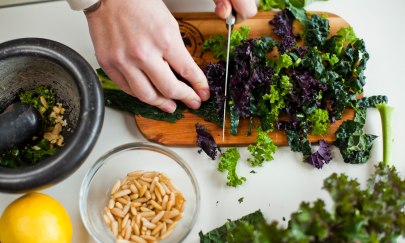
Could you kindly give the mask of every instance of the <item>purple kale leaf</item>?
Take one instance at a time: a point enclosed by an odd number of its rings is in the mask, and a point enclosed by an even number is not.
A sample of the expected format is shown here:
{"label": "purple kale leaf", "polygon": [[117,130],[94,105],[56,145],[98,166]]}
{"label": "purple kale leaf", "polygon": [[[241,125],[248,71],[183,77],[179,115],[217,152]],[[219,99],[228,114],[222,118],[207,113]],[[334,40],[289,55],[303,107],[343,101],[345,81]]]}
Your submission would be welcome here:
{"label": "purple kale leaf", "polygon": [[198,123],[196,124],[195,124],[197,135],[197,145],[202,149],[198,152],[204,151],[212,160],[215,160],[217,156],[217,151],[221,152],[220,148],[219,147],[216,143],[212,136],[208,131],[208,129],[203,125]]}
{"label": "purple kale leaf", "polygon": [[265,65],[266,57],[266,53],[274,46],[274,42],[269,38],[258,38],[245,40],[235,48],[235,53],[232,65],[230,80],[230,95],[233,102],[235,111],[237,115],[244,118],[251,117],[251,102],[252,92],[259,87],[269,87],[274,74],[274,69]]}
{"label": "purple kale leaf", "polygon": [[296,45],[296,44],[298,37],[293,34],[293,22],[295,18],[291,12],[287,9],[285,9],[279,13],[269,22],[273,27],[273,32],[282,39],[279,48],[281,52],[285,52]]}
{"label": "purple kale leaf", "polygon": [[321,107],[321,102],[322,92],[327,91],[327,85],[318,81],[319,80],[314,79],[312,75],[306,70],[301,69],[297,69],[293,71],[293,75],[295,82],[295,86],[291,94],[291,98],[287,102],[286,106],[286,110],[287,114],[293,116],[301,111],[306,114],[309,114],[314,108]]}
{"label": "purple kale leaf", "polygon": [[318,169],[320,169],[324,166],[322,165],[329,163],[332,159],[330,148],[330,145],[326,142],[324,140],[320,140],[319,143],[319,149],[306,158],[306,162],[314,166]]}
{"label": "purple kale leaf", "polygon": [[206,67],[204,68],[204,72],[207,78],[210,90],[211,96],[216,98],[213,100],[217,115],[218,114],[223,114],[223,107],[225,99],[224,93],[225,79],[225,64],[227,64],[223,61],[219,61],[221,62],[213,63],[208,63]]}

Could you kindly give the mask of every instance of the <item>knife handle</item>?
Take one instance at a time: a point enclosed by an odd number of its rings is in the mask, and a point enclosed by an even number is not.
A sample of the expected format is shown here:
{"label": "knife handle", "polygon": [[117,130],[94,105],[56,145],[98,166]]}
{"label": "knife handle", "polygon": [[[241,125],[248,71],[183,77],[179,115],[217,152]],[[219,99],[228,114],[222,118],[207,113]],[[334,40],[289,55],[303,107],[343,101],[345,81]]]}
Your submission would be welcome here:
{"label": "knife handle", "polygon": [[226,22],[227,28],[231,27],[232,28],[236,21],[236,17],[237,15],[236,11],[232,8],[231,14],[226,18]]}

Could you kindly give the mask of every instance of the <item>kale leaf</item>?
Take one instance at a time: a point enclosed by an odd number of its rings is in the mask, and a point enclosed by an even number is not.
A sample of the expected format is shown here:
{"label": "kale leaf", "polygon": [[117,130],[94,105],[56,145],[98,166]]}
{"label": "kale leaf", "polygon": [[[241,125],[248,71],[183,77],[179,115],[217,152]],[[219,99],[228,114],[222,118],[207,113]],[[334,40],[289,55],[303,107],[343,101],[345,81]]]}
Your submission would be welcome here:
{"label": "kale leaf", "polygon": [[[202,49],[205,52],[209,50],[212,51],[213,55],[216,59],[224,60],[226,59],[227,49],[227,38],[226,36],[217,34],[218,35],[213,35],[208,38],[203,44]],[[230,55],[233,55],[234,48],[241,43],[241,41],[245,40],[249,34],[250,26],[241,26],[238,31],[237,29],[233,30],[231,34],[230,43],[231,47],[230,48]]]}
{"label": "kale leaf", "polygon": [[280,50],[281,52],[285,52],[291,48],[291,47],[295,46],[297,41],[298,37],[294,35],[293,30],[293,21],[295,18],[293,14],[287,9],[285,9],[279,13],[270,21],[269,22],[273,27],[273,32],[282,39],[281,43],[280,44]]}
{"label": "kale leaf", "polygon": [[318,169],[321,169],[325,164],[329,163],[332,159],[330,148],[330,145],[326,142],[324,140],[320,140],[319,142],[319,146],[318,150],[307,157],[305,161],[310,164],[314,166]]}
{"label": "kale leaf", "polygon": [[256,140],[256,144],[252,144],[248,145],[248,150],[251,154],[251,156],[246,160],[253,166],[262,166],[264,161],[270,161],[274,159],[273,154],[277,151],[277,147],[274,143],[272,139],[268,136],[267,132],[263,131],[259,128]]}
{"label": "kale leaf", "polygon": [[244,216],[242,218],[233,221],[229,220],[222,226],[218,228],[208,232],[204,234],[201,230],[199,233],[201,243],[218,243],[227,242],[228,237],[236,238],[230,235],[229,236],[229,232],[233,230],[235,228],[240,224],[244,224],[245,223],[254,227],[255,228],[257,228],[260,224],[265,223],[265,219],[261,211],[259,210]]}
{"label": "kale leaf", "polygon": [[335,145],[339,148],[344,160],[346,163],[359,164],[366,163],[369,159],[371,154],[372,144],[373,140],[378,136],[364,133],[363,128],[364,124],[352,120],[344,121],[335,133],[336,137]]}
{"label": "kale leaf", "polygon": [[137,98],[130,95],[122,91],[105,73],[102,69],[96,69],[97,75],[102,84],[104,96],[104,101],[106,106],[122,111],[128,112],[133,115],[140,115],[144,117],[152,119],[165,121],[173,123],[180,119],[184,117],[183,113],[185,109],[185,105],[183,103],[177,102],[177,107],[174,113],[168,113],[161,110],[154,106],[145,103],[141,101]]}
{"label": "kale leaf", "polygon": [[223,172],[227,171],[227,185],[232,187],[236,187],[242,184],[247,179],[244,177],[239,177],[236,172],[236,168],[239,158],[240,160],[240,155],[238,150],[236,149],[238,148],[232,147],[234,148],[229,148],[223,153],[221,155],[219,159],[218,167],[218,171]]}
{"label": "kale leaf", "polygon": [[217,151],[221,152],[220,148],[219,147],[212,136],[208,131],[207,127],[199,123],[195,124],[195,125],[197,136],[197,144],[201,149],[203,151],[213,160],[215,160],[217,156]]}
{"label": "kale leaf", "polygon": [[403,211],[405,207],[405,179],[401,178],[394,167],[380,162],[375,168],[374,174],[369,178],[366,188],[362,189],[359,182],[355,179],[351,179],[344,174],[333,174],[324,180],[324,189],[330,194],[333,201],[333,207],[326,207],[325,202],[319,199],[313,202],[302,202],[298,210],[292,213],[287,228],[281,226],[277,221],[267,222],[259,210],[234,221],[228,220],[224,225],[205,234],[199,233],[201,243],[218,242],[326,242],[394,242],[401,236],[405,236],[405,215]]}
{"label": "kale leaf", "polygon": [[327,110],[319,109],[321,108],[317,108],[308,116],[307,120],[311,127],[311,134],[315,135],[319,135],[321,136],[325,135],[328,131],[330,124],[329,114]]}
{"label": "kale leaf", "polygon": [[316,14],[312,14],[312,15],[307,24],[305,32],[305,44],[310,47],[319,47],[323,46],[326,41],[330,31],[329,21],[326,17],[320,16]]}

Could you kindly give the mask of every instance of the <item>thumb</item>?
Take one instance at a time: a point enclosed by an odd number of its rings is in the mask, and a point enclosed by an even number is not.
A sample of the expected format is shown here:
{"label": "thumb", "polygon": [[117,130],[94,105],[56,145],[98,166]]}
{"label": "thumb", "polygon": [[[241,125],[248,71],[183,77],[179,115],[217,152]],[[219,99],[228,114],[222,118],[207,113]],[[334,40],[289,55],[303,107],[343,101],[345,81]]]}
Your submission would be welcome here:
{"label": "thumb", "polygon": [[230,1],[228,0],[214,0],[215,6],[216,4],[215,12],[220,18],[225,19],[229,16],[232,10],[232,6]]}

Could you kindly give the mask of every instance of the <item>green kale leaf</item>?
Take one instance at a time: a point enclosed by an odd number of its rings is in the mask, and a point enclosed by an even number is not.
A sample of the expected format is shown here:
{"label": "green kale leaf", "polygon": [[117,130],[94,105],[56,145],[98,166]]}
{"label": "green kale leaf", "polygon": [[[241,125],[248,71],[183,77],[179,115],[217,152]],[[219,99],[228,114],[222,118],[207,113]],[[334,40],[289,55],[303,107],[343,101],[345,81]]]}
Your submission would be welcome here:
{"label": "green kale leaf", "polygon": [[405,179],[401,178],[395,168],[381,162],[375,168],[375,173],[369,178],[366,188],[362,189],[359,182],[355,179],[351,179],[344,174],[333,174],[324,180],[324,189],[330,194],[333,204],[330,210],[321,199],[311,202],[302,202],[298,210],[292,213],[287,228],[281,226],[277,221],[267,222],[260,210],[234,221],[228,220],[226,224],[205,234],[200,232],[200,242],[208,243],[213,242],[236,242],[240,243],[247,242],[318,242],[322,243],[331,242],[394,242],[401,236],[405,236],[405,215],[403,211],[405,207]]}
{"label": "green kale leaf", "polygon": [[379,104],[386,104],[388,101],[388,97],[383,95],[376,95],[374,96],[367,96],[357,100],[357,104],[359,107],[370,108],[377,108],[375,107]]}
{"label": "green kale leaf", "polygon": [[102,84],[104,95],[104,99],[105,105],[114,109],[127,112],[133,115],[140,115],[144,117],[152,119],[165,121],[173,123],[182,118],[185,107],[183,103],[177,102],[177,109],[172,113],[168,113],[161,110],[154,106],[147,104],[132,96],[122,91],[105,73],[102,69],[97,69],[97,75]]}
{"label": "green kale leaf", "polygon": [[311,132],[313,135],[317,135],[322,136],[326,134],[329,128],[330,124],[329,114],[327,110],[317,108],[308,116],[307,121],[310,125],[312,128]]}
{"label": "green kale leaf", "polygon": [[[234,234],[230,234],[231,231],[241,224],[246,224],[251,226],[254,228],[258,228],[260,224],[265,223],[265,219],[261,211],[259,210],[244,216],[242,218],[233,221],[229,220],[222,226],[216,229],[210,231],[204,234],[201,230],[199,233],[201,243],[218,243],[227,242],[228,237],[237,239],[237,237],[234,237]],[[236,235],[238,235],[238,231],[235,231]],[[234,242],[233,240],[229,242]],[[248,231],[251,232],[251,230]]]}
{"label": "green kale leaf", "polygon": [[223,172],[227,171],[228,172],[227,179],[227,185],[233,187],[237,187],[237,186],[242,184],[247,179],[244,177],[239,177],[236,172],[236,168],[238,161],[240,157],[239,151],[235,148],[229,148],[223,153],[222,153],[219,159],[218,167],[218,171]]}
{"label": "green kale leaf", "polygon": [[258,134],[256,140],[256,144],[252,144],[248,145],[248,150],[251,154],[251,156],[246,160],[253,166],[262,166],[264,161],[270,161],[274,159],[273,154],[277,151],[277,147],[274,143],[272,139],[268,136],[267,132],[263,131],[259,128],[258,130]]}
{"label": "green kale leaf", "polygon": [[[209,50],[212,51],[214,57],[217,59],[225,60],[226,58],[227,46],[227,38],[225,35],[217,34],[209,37],[203,44],[202,49],[204,52]],[[235,46],[239,45],[240,43],[248,37],[250,26],[242,26],[237,30],[233,30],[231,34],[231,38],[230,43],[231,47],[230,51],[230,55],[233,55],[234,50]]]}
{"label": "green kale leaf", "polygon": [[277,74],[279,74],[282,69],[286,69],[292,66],[293,64],[292,58],[286,53],[282,53],[276,61],[269,61],[268,64],[269,66],[273,66],[274,69],[275,67],[276,73]]}
{"label": "green kale leaf", "polygon": [[349,27],[342,27],[337,33],[337,34],[328,39],[325,43],[324,47],[323,47],[326,52],[334,54],[338,56],[340,56],[345,45],[352,43],[358,40],[358,39],[352,27],[348,26]]}
{"label": "green kale leaf", "polygon": [[336,137],[335,145],[339,148],[345,162],[353,164],[359,164],[366,163],[369,159],[371,154],[372,144],[373,140],[378,136],[364,133],[363,128],[364,124],[352,120],[344,121],[335,133]]}
{"label": "green kale leaf", "polygon": [[323,46],[326,41],[330,31],[330,28],[328,19],[322,16],[316,15],[318,14],[313,14],[309,20],[306,27],[305,34],[305,44],[310,47]]}
{"label": "green kale leaf", "polygon": [[311,144],[307,137],[307,134],[306,129],[299,130],[293,129],[289,129],[285,131],[287,132],[286,133],[288,144],[291,150],[295,152],[302,152],[305,158],[306,157],[311,155]]}

